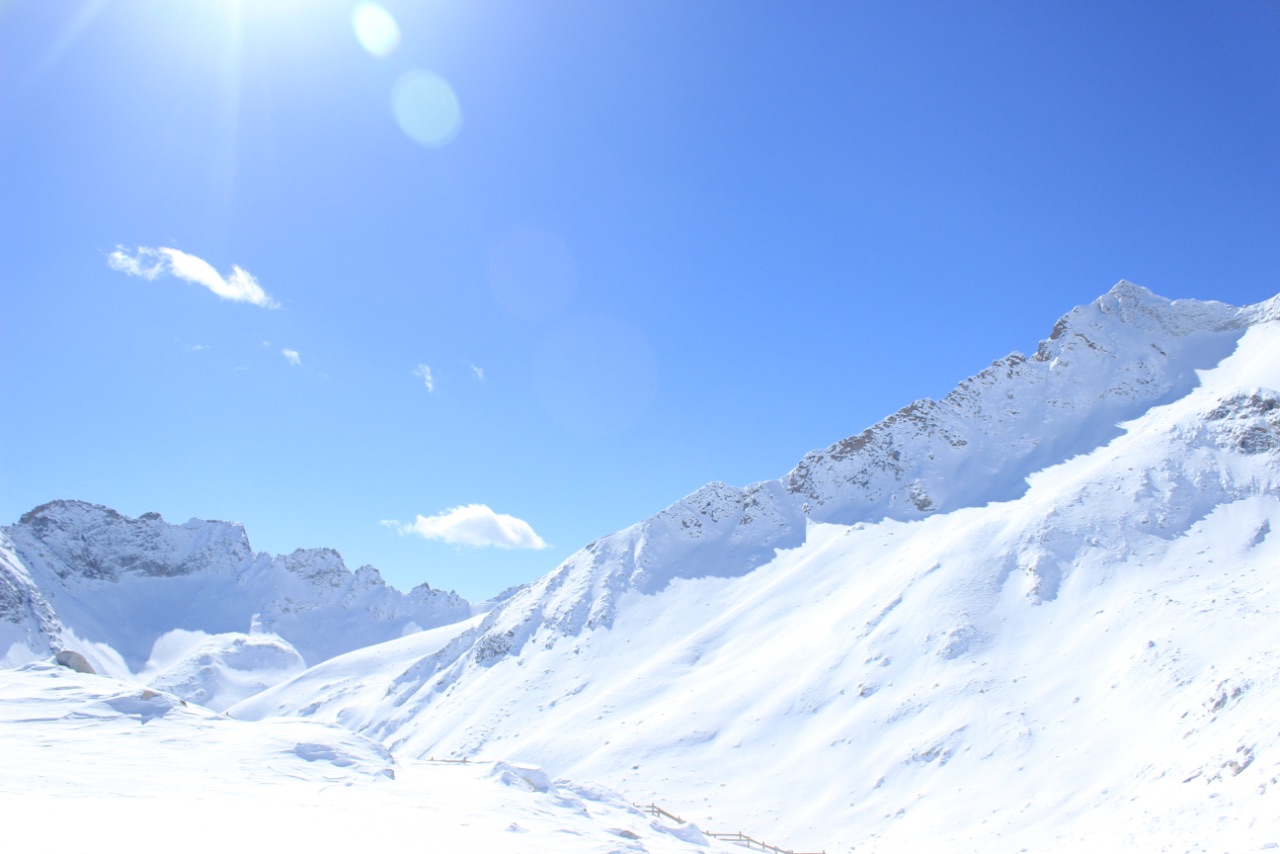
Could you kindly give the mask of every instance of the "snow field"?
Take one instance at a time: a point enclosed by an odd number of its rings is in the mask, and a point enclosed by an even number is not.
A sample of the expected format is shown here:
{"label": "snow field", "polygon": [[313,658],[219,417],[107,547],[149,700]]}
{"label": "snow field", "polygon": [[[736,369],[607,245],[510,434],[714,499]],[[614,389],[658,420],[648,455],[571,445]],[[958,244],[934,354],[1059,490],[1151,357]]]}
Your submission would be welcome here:
{"label": "snow field", "polygon": [[126,682],[42,663],[0,671],[0,816],[14,850],[81,852],[126,845],[180,846],[184,851],[213,852],[241,849],[336,851],[405,849],[533,854],[687,854],[727,850],[723,845],[707,842],[693,825],[677,826],[652,819],[609,790],[548,779],[540,769],[522,764],[454,764],[393,760],[383,747],[343,728],[304,720],[237,721]]}

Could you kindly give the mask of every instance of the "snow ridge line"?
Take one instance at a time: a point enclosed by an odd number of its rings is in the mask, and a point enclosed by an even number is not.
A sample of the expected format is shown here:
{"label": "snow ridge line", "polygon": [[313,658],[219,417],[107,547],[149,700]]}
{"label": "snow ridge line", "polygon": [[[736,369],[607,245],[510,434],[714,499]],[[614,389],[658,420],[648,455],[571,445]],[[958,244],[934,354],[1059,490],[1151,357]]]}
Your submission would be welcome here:
{"label": "snow ridge line", "polygon": [[1106,445],[1124,433],[1119,425],[1187,395],[1199,385],[1199,374],[1227,358],[1251,326],[1280,319],[1280,298],[1242,308],[1211,301],[1168,300],[1123,279],[1103,296],[1062,316],[1031,357],[1015,352],[961,382],[940,401],[923,398],[823,450],[810,451],[786,476],[738,488],[714,481],[643,521],[587,545],[543,578],[516,591],[489,614],[473,647],[459,653],[450,666],[458,677],[520,653],[533,638],[545,644],[613,623],[619,599],[631,590],[654,594],[679,577],[740,577],[772,560],[777,552],[804,544],[810,521],[849,525],[886,519],[909,521],[1022,497],[1030,475]]}

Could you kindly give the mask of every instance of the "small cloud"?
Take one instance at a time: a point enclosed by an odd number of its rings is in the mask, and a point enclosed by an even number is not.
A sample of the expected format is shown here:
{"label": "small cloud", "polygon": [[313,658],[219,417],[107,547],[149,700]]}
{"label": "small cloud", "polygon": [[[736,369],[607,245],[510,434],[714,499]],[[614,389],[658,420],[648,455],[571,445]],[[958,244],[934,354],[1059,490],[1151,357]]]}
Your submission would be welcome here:
{"label": "small cloud", "polygon": [[484,372],[482,368],[473,364],[470,366],[473,373],[477,380],[482,381],[484,380]]}
{"label": "small cloud", "polygon": [[434,382],[431,370],[429,366],[425,364],[419,364],[414,370],[413,375],[423,380],[426,389],[429,393],[434,391]]}
{"label": "small cloud", "polygon": [[280,352],[290,364],[296,366],[301,366],[301,361],[299,352],[295,350],[287,348],[283,348]]}
{"label": "small cloud", "polygon": [[433,517],[417,516],[412,525],[386,519],[380,524],[395,529],[400,535],[415,534],[429,540],[437,540],[454,545],[539,550],[549,547],[527,522],[509,515],[496,513],[484,504],[473,504],[451,508]]}
{"label": "small cloud", "polygon": [[155,250],[144,248],[140,248],[136,256],[131,257],[124,252],[123,247],[118,246],[116,250],[108,256],[108,265],[113,269],[134,276],[140,276],[152,281],[165,271],[165,265],[163,260]]}
{"label": "small cloud", "polygon": [[265,292],[250,273],[234,264],[230,276],[224,277],[209,263],[198,257],[175,249],[139,247],[134,255],[128,254],[122,246],[108,256],[108,264],[112,269],[149,280],[154,280],[163,275],[171,275],[206,288],[222,299],[239,302],[245,302],[265,308],[278,308],[279,304]]}

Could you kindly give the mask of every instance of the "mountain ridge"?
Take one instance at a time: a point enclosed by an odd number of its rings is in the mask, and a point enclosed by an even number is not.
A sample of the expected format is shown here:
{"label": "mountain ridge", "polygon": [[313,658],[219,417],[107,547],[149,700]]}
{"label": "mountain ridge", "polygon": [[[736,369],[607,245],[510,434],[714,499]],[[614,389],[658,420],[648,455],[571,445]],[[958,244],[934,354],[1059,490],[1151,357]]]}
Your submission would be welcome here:
{"label": "mountain ridge", "polygon": [[[1049,426],[1088,440],[1058,445],[1056,458],[992,501],[825,522],[799,512],[804,535],[779,546],[787,520],[769,514],[787,495],[780,479],[739,490],[715,483],[630,528],[593,543],[463,632],[419,650],[378,648],[348,653],[230,708],[229,714],[250,719],[299,715],[348,724],[407,756],[514,757],[666,804],[704,824],[742,826],[811,850],[1046,849],[1095,844],[1183,848],[1233,821],[1239,847],[1255,847],[1279,834],[1280,743],[1272,710],[1280,697],[1276,649],[1280,647],[1280,540],[1280,329],[1273,301],[1242,309],[1185,301],[1180,305],[1126,288],[1075,313],[1030,368],[1038,385],[1000,371],[981,399],[1067,413]],[[899,451],[946,446],[957,433],[920,432],[918,421],[881,421]],[[323,688],[376,663],[387,676]],[[978,471],[997,471],[1003,460],[984,458]]]}
{"label": "mountain ridge", "polygon": [[422,584],[405,594],[386,585],[376,567],[363,566],[351,571],[334,549],[299,549],[285,556],[254,552],[240,523],[193,519],[180,525],[169,524],[157,513],[145,513],[135,519],[98,504],[62,499],[38,506],[0,532],[0,639],[9,658],[23,655],[12,647],[21,643],[33,655],[62,646],[66,637],[103,644],[119,653],[130,672],[140,672],[155,644],[166,632],[177,629],[217,634],[277,634],[287,639],[310,664],[363,645],[468,617],[472,606],[460,597]]}
{"label": "mountain ridge", "polygon": [[[1101,445],[1120,434],[1117,424],[1195,388],[1198,369],[1211,367],[1227,355],[1251,324],[1280,318],[1280,297],[1244,308],[1211,301],[1166,299],[1124,279],[1090,305],[1077,307],[1058,320],[1030,359],[1015,352],[965,380],[939,402],[922,397],[859,433],[807,455],[784,477],[738,488],[714,481],[641,522],[587,545],[541,579],[521,589],[490,614],[475,653],[480,664],[517,649],[533,635],[532,625],[539,622],[566,636],[588,627],[610,625],[616,599],[627,590],[658,591],[689,566],[702,575],[742,574],[772,558],[775,551],[800,545],[807,520],[849,524],[886,518],[908,520],[1025,493],[1026,478],[1036,471]],[[1002,388],[1019,381],[1030,404],[1021,409],[1000,407]],[[1000,469],[974,467],[974,450],[998,444]],[[983,423],[1007,424],[1011,414],[1023,428],[1013,437],[981,430]],[[1091,371],[1101,371],[1106,382],[1098,404]],[[1065,437],[1056,444],[1041,442],[1046,425]],[[966,482],[986,485],[982,491],[964,490]],[[709,543],[720,553],[708,559]],[[980,463],[989,464],[996,456],[990,452]],[[1143,338],[1158,335],[1164,346]]]}

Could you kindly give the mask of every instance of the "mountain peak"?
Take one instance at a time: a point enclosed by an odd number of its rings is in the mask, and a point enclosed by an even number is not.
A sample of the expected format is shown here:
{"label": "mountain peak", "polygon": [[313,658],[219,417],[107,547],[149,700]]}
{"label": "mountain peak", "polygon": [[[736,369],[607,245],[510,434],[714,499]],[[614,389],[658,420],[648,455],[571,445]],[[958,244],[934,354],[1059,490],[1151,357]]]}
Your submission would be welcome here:
{"label": "mountain peak", "polygon": [[178,526],[167,524],[158,513],[147,513],[135,519],[104,506],[78,500],[55,500],[42,505],[22,515],[18,524],[9,530],[17,542],[38,541],[60,566],[62,575],[116,581],[124,575],[173,576],[196,573],[227,562],[247,562],[253,554],[243,527],[237,523],[197,520]]}
{"label": "mountain peak", "polygon": [[1157,295],[1147,288],[1125,279],[1120,279],[1107,293],[1118,298],[1126,297],[1138,299],[1152,299],[1168,302],[1164,298]]}
{"label": "mountain peak", "polygon": [[1061,317],[1029,360],[1016,352],[963,381],[941,401],[918,400],[856,435],[809,454],[784,480],[789,491],[803,497],[814,520],[848,523],[886,518],[906,519],[1014,498],[1023,493],[1029,474],[1104,444],[1120,433],[1116,425],[1140,414],[1151,406],[1184,395],[1198,384],[1197,370],[1214,366],[1232,350],[1250,322],[1245,311],[1222,303],[1166,299],[1124,279],[1096,300]]}
{"label": "mountain peak", "polygon": [[[56,499],[40,505],[22,514],[19,520],[20,525],[48,525],[55,519],[76,516],[87,517],[96,515],[114,519],[122,518],[118,512],[105,506],[79,500],[65,499]],[[144,513],[144,518],[150,515]]]}

